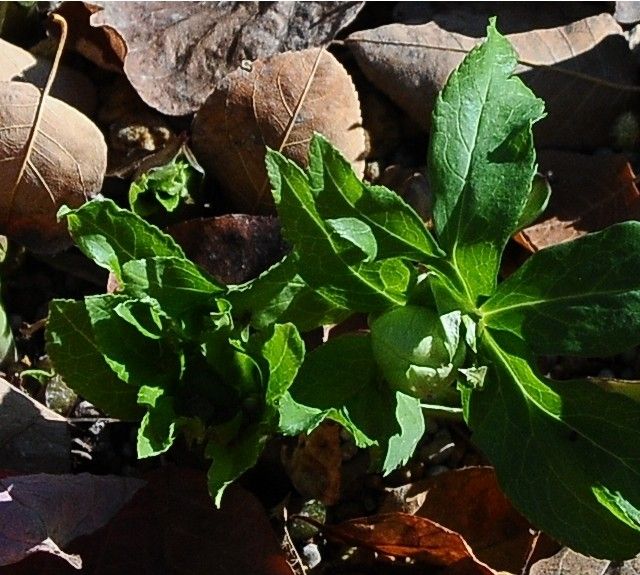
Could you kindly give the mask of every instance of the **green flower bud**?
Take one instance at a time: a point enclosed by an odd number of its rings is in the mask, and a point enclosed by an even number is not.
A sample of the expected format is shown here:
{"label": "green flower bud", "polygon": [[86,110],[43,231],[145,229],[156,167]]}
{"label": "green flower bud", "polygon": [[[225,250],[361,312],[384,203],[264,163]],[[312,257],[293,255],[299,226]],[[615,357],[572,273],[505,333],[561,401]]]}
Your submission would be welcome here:
{"label": "green flower bud", "polygon": [[371,325],[371,336],[374,355],[385,377],[392,388],[412,396],[434,402],[445,403],[455,397],[453,386],[459,369],[463,365],[466,351],[464,341],[460,339],[461,323],[461,313],[457,311],[441,316],[431,309],[418,306],[405,306],[388,311],[376,319]]}

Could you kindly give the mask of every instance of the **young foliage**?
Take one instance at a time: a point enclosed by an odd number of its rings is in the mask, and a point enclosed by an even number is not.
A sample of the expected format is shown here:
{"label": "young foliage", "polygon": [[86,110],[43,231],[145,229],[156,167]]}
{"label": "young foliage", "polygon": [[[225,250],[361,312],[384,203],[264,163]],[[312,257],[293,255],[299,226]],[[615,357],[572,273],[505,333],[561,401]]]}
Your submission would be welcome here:
{"label": "young foliage", "polygon": [[[81,250],[116,276],[121,288],[117,294],[87,297],[84,302],[53,301],[47,336],[49,354],[66,382],[105,410],[121,417],[142,417],[138,445],[141,457],[168,450],[179,429],[202,443],[213,462],[209,474],[210,490],[218,505],[225,486],[254,464],[269,434],[309,432],[327,418],[338,422],[351,432],[358,446],[373,448],[379,466],[386,474],[409,459],[424,431],[423,412],[461,409],[479,448],[492,460],[505,493],[538,528],[583,553],[617,560],[640,552],[640,404],[621,393],[611,393],[589,381],[555,382],[537,372],[535,353],[607,355],[640,343],[640,223],[627,223],[536,253],[513,276],[498,284],[499,263],[508,238],[542,212],[550,194],[547,183],[537,178],[531,125],[543,116],[543,103],[514,75],[517,55],[491,22],[486,42],[472,50],[449,80],[435,107],[428,162],[435,198],[433,236],[412,209],[388,189],[360,182],[345,159],[320,135],[312,139],[307,172],[274,150],[268,153],[267,166],[280,219],[293,252],[258,278],[242,286],[222,286],[189,261],[172,239],[134,215],[103,200],[66,213],[70,229]],[[340,335],[306,355],[299,332],[340,320],[357,311],[370,314],[371,333]]]}

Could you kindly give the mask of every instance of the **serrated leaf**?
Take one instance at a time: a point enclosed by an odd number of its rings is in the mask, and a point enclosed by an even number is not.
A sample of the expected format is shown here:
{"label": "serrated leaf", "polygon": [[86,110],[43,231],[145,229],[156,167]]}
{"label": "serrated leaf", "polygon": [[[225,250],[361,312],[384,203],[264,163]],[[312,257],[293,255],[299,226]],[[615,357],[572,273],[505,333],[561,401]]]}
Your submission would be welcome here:
{"label": "serrated leaf", "polygon": [[253,281],[240,286],[232,286],[226,297],[230,302],[237,317],[246,317],[255,328],[263,329],[277,322],[290,322],[295,324],[300,331],[307,331],[323,325],[338,323],[353,313],[347,308],[336,305],[333,301],[323,295],[323,289],[312,289],[298,274],[297,256],[293,252]]}
{"label": "serrated leaf", "polygon": [[433,116],[428,162],[434,196],[434,222],[439,242],[462,276],[473,305],[480,295],[489,295],[494,289],[501,255],[508,239],[516,229],[527,202],[535,169],[535,151],[533,146],[531,125],[543,116],[544,105],[513,73],[517,64],[516,53],[506,39],[499,34],[493,22],[488,26],[486,42],[471,51],[450,78],[438,98]]}
{"label": "serrated leaf", "polygon": [[276,324],[273,328],[273,332],[261,347],[261,354],[268,364],[268,381],[265,399],[267,406],[276,407],[294,380],[302,363],[305,353],[305,346],[294,324]]}
{"label": "serrated leaf", "polygon": [[104,199],[91,201],[74,210],[66,208],[60,210],[58,217],[66,217],[70,233],[78,246],[85,254],[99,265],[114,273],[118,280],[122,279],[121,268],[128,261],[158,256],[173,256],[185,259],[185,254],[172,238],[130,211],[121,209],[111,200]]}
{"label": "serrated leaf", "polygon": [[333,145],[321,135],[315,133],[310,145],[309,160],[309,172],[311,188],[316,198],[317,208],[324,219],[347,217],[357,218],[369,226],[378,245],[378,254],[379,258],[404,257],[426,262],[444,255],[418,215],[396,193],[381,186],[372,186],[360,180],[352,169],[351,165]]}
{"label": "serrated leaf", "polygon": [[419,401],[389,389],[379,373],[374,359],[369,336],[349,334],[331,340],[308,355],[294,383],[289,390],[290,395],[280,406],[280,430],[287,433],[309,432],[326,418],[336,421],[345,427],[353,436],[358,446],[365,447],[377,444],[382,452],[383,468],[386,474],[410,457],[424,431],[424,426]]}
{"label": "serrated leaf", "polygon": [[640,508],[640,459],[637,454],[640,443],[640,410],[637,403],[613,393],[609,393],[586,381],[554,381],[538,376],[529,364],[527,351],[518,340],[506,334],[485,333],[482,342],[482,356],[492,364],[481,390],[463,389],[465,416],[473,432],[473,439],[494,464],[502,487],[515,506],[539,528],[554,538],[585,554],[612,559],[622,559],[634,556],[640,551],[640,525],[635,514]]}
{"label": "serrated leaf", "polygon": [[261,425],[255,425],[245,431],[231,443],[226,445],[213,441],[208,443],[205,452],[206,458],[213,459],[207,475],[208,488],[216,506],[220,507],[224,490],[243,473],[255,465],[263,449],[268,436]]}
{"label": "serrated leaf", "polygon": [[96,342],[91,326],[91,322],[84,301],[53,300],[50,305],[46,337],[46,350],[57,372],[61,375],[68,386],[111,416],[126,420],[135,420],[141,418],[142,410],[137,404],[137,388],[128,385],[121,381],[106,362]]}
{"label": "serrated leaf", "polygon": [[165,389],[156,387],[144,386],[138,390],[138,403],[148,408],[140,424],[137,437],[137,452],[139,459],[158,455],[167,451],[172,445],[175,439],[175,432],[177,415],[174,410],[174,402],[172,397],[167,394]]}
{"label": "serrated leaf", "polygon": [[550,247],[533,254],[522,267],[499,286],[496,292],[482,307],[483,323],[495,330],[507,331],[526,341],[533,351],[542,354],[566,354],[592,356],[615,354],[640,343],[640,222],[625,222],[569,242]]}
{"label": "serrated leaf", "polygon": [[285,236],[294,244],[300,260],[299,273],[306,283],[315,288],[324,288],[324,293],[336,306],[364,312],[381,310],[393,305],[402,305],[406,299],[406,292],[412,279],[412,272],[399,258],[372,262],[365,262],[361,250],[354,250],[354,244],[332,233],[317,211],[307,175],[295,164],[279,153],[270,150],[267,156],[267,166],[279,215],[284,228]]}
{"label": "serrated leaf", "polygon": [[149,257],[145,259],[128,261],[122,267],[122,280],[125,293],[140,298],[148,296],[155,299],[166,314],[178,320],[186,313],[196,313],[205,314],[207,309],[216,310],[216,299],[226,292],[226,288],[209,276],[195,264],[189,260],[173,256],[168,257]]}
{"label": "serrated leaf", "polygon": [[163,339],[147,337],[137,326],[128,319],[123,319],[122,314],[115,311],[122,306],[127,308],[131,316],[139,318],[139,323],[148,323],[148,317],[155,312],[151,309],[154,305],[153,301],[133,300],[121,295],[87,296],[84,303],[89,318],[94,343],[103,356],[105,361],[122,381],[138,387],[143,385],[161,387],[178,380],[181,370],[181,359],[178,353]]}

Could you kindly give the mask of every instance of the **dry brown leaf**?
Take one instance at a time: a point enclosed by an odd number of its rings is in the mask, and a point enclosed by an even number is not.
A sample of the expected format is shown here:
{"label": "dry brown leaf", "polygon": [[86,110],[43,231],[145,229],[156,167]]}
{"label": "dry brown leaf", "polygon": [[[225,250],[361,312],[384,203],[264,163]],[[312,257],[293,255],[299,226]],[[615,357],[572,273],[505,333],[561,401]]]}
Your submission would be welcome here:
{"label": "dry brown leaf", "polygon": [[70,429],[66,419],[36,401],[0,377],[0,460],[2,467],[23,473],[43,472],[54,473],[63,473],[70,470]]}
{"label": "dry brown leaf", "polygon": [[254,216],[230,214],[212,218],[204,218],[191,220],[170,226],[167,231],[181,246],[189,258],[205,269],[221,282],[227,284],[241,284],[254,278],[284,257],[285,247],[280,232],[280,225],[276,218],[268,216]]}
{"label": "dry brown leaf", "polygon": [[516,241],[532,252],[548,246],[571,240],[590,232],[598,231],[618,222],[640,219],[640,194],[635,183],[635,176],[625,155],[614,154],[593,156],[567,152],[543,151],[538,155],[539,169],[544,173],[550,173],[552,192],[549,205],[539,220],[515,236]]}
{"label": "dry brown leaf", "polygon": [[91,26],[104,26],[116,30],[128,47],[124,68],[125,73],[144,101],[152,107],[168,115],[183,115],[196,111],[206,99],[216,82],[247,60],[254,60],[289,50],[299,50],[328,43],[345,26],[353,20],[363,6],[364,2],[275,2],[267,4],[255,2],[106,2],[102,11],[90,16]]}
{"label": "dry brown leaf", "polygon": [[77,537],[90,533],[105,525],[145,482],[140,479],[109,476],[95,476],[85,473],[77,475],[55,475],[39,474],[24,476],[11,476],[0,479],[0,566],[15,563],[36,552],[45,552],[61,557],[78,569],[83,565],[80,556],[66,554],[61,548]]}
{"label": "dry brown leaf", "polygon": [[[41,121],[30,150],[28,144],[40,96],[39,90],[30,84],[19,82],[0,82],[0,233],[38,252],[51,253],[68,246],[71,242],[65,224],[56,222],[56,213],[63,204],[76,208],[100,191],[106,167],[106,145],[100,130],[85,116],[58,99],[47,97],[43,107]],[[25,170],[20,172],[26,156],[27,160]]]}
{"label": "dry brown leaf", "polygon": [[262,213],[274,211],[264,161],[267,146],[280,150],[287,156],[302,165],[307,165],[309,140],[314,132],[323,133],[345,156],[361,176],[363,171],[365,144],[358,97],[351,79],[340,63],[330,53],[317,49],[311,49],[299,52],[289,52],[253,63],[250,70],[236,70],[221,81],[194,119],[192,145],[197,158],[206,171],[217,178],[234,206],[249,213]]}
{"label": "dry brown leaf", "polygon": [[480,561],[496,570],[517,573],[522,571],[534,547],[535,558],[547,556],[559,547],[544,538],[536,538],[530,525],[513,507],[501,491],[493,469],[489,467],[470,467],[452,471],[405,486],[404,501],[398,501],[397,494],[391,494],[383,506],[386,511],[405,510],[409,504],[413,513],[460,535]]}
{"label": "dry brown leaf", "polygon": [[[39,88],[43,88],[51,68],[52,62],[44,58],[34,56],[27,51],[4,40],[0,39],[0,81],[7,81],[16,80],[28,82]],[[63,101],[87,115],[92,115],[96,107],[96,91],[94,85],[87,77],[73,69],[64,66],[60,66],[50,92],[53,97]]]}
{"label": "dry brown leaf", "polygon": [[294,486],[304,497],[321,501],[327,505],[335,504],[340,496],[342,454],[340,446],[340,427],[332,422],[324,422],[308,435],[301,435],[296,446],[291,454],[283,453],[283,461],[286,470]]}
{"label": "dry brown leaf", "polygon": [[[638,94],[620,87],[634,85],[638,66],[619,25],[610,14],[599,14],[559,27],[535,29],[506,35],[523,61],[541,68],[522,66],[518,70],[526,84],[546,102],[548,116],[535,127],[536,143],[541,147],[592,149],[610,144],[612,140],[611,127],[618,116],[632,108]],[[353,34],[346,40],[363,71],[376,86],[388,95],[424,128],[428,128],[437,93],[441,90],[448,76],[478,39],[474,34],[480,26],[486,27],[487,14],[479,12],[446,13],[435,21],[420,25],[394,24]],[[529,12],[529,18],[535,24],[539,8],[532,4],[521,10]],[[560,68],[584,77],[560,72]]]}
{"label": "dry brown leaf", "polygon": [[563,548],[554,556],[540,561],[531,566],[530,575],[640,575],[640,556],[615,566],[611,561],[585,556],[580,554],[567,548]]}

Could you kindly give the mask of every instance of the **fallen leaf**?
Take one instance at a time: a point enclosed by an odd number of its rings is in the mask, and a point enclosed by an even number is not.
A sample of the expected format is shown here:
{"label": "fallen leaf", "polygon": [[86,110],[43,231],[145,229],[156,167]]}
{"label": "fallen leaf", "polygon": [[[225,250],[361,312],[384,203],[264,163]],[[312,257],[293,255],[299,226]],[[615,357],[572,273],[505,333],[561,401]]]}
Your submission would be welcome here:
{"label": "fallen leaf", "polygon": [[63,473],[70,470],[70,429],[66,419],[39,403],[4,379],[0,378],[0,459],[3,467],[22,473],[42,472],[55,473]]}
{"label": "fallen leaf", "polygon": [[[30,83],[39,88],[44,87],[52,65],[51,61],[41,57],[36,57],[27,51],[4,40],[0,39],[0,81],[18,80]],[[51,96],[63,101],[87,115],[91,116],[95,110],[97,101],[96,90],[92,82],[85,76],[76,70],[60,65],[50,91]]]}
{"label": "fallen leaf", "polygon": [[[638,66],[620,26],[610,14],[599,14],[562,26],[534,29],[542,11],[534,4],[519,7],[522,32],[508,34],[507,38],[514,46],[521,60],[527,63],[518,69],[522,79],[545,102],[548,116],[534,128],[535,143],[542,148],[567,148],[587,150],[609,145],[612,141],[611,128],[618,116],[632,108],[636,95],[632,86],[637,75]],[[487,17],[496,12],[492,7],[492,14],[482,11],[464,11],[446,12],[429,23],[418,25],[394,24],[352,34],[345,40],[366,76],[424,128],[428,128],[435,99],[452,70],[460,63],[466,52],[479,42],[478,28],[486,28]],[[502,29],[500,13],[497,26]],[[501,11],[508,13],[509,8],[503,6]]]}
{"label": "fallen leaf", "polygon": [[106,2],[102,10],[90,15],[91,26],[112,28],[121,36],[128,48],[124,66],[125,73],[144,101],[152,107],[168,115],[184,115],[196,111],[206,99],[216,82],[247,60],[254,60],[289,50],[300,50],[329,43],[339,31],[353,20],[365,2],[276,2],[268,4],[252,2]]}
{"label": "fallen leaf", "polygon": [[290,454],[283,452],[283,462],[288,475],[297,491],[307,499],[315,499],[327,505],[335,504],[339,500],[341,479],[342,453],[340,446],[340,427],[332,422],[324,422],[308,435],[301,435],[296,446]]}
{"label": "fallen leaf", "polygon": [[539,220],[516,235],[515,240],[527,249],[533,252],[548,246],[571,240],[591,232],[598,231],[618,222],[640,219],[640,193],[635,183],[635,176],[626,156],[621,154],[589,155],[556,151],[544,151],[538,154],[539,171],[550,174],[551,197],[547,208]]}
{"label": "fallen leaf", "polygon": [[[530,575],[604,575],[609,572],[608,569],[611,564],[608,560],[594,558],[582,555],[567,548],[563,548],[555,556],[539,561],[531,566]],[[615,572],[619,574],[620,570]]]}
{"label": "fallen leaf", "polygon": [[101,68],[118,73],[123,73],[124,60],[126,55],[127,49],[125,42],[116,31],[107,26],[93,27],[90,22],[91,15],[101,10],[101,6],[87,2],[67,1],[62,3],[53,11],[64,18],[68,26],[68,34],[67,45],[74,50]]}
{"label": "fallen leaf", "polygon": [[[256,498],[237,484],[228,487],[220,510],[214,507],[207,490],[205,473],[193,470],[165,467],[147,475],[148,482],[108,525],[91,535],[77,539],[68,549],[82,555],[84,562],[83,575],[118,575],[134,573],[138,575],[155,575],[169,573],[176,575],[294,575],[289,567],[264,510]],[[75,572],[70,568],[41,555],[35,555],[6,571],[0,568],[0,575],[67,575]]]}
{"label": "fallen leaf", "polygon": [[254,278],[284,257],[286,249],[280,233],[280,225],[276,218],[269,216],[257,216],[230,214],[212,218],[203,218],[184,222],[170,226],[167,231],[181,246],[189,258],[205,269],[219,281],[226,284],[240,284]]}
{"label": "fallen leaf", "polygon": [[137,479],[84,474],[76,475],[56,475],[38,474],[23,476],[13,476],[0,479],[0,566],[15,563],[40,550],[60,557],[79,570],[82,565],[81,557],[63,552],[60,548],[79,536],[93,532],[107,523],[145,482]]}
{"label": "fallen leaf", "polygon": [[264,160],[267,146],[279,150],[299,164],[307,165],[308,147],[313,132],[323,133],[352,163],[360,176],[363,172],[365,143],[358,97],[351,79],[344,68],[330,53],[315,48],[298,52],[289,52],[251,63],[250,70],[240,69],[230,74],[221,81],[194,118],[192,142],[194,153],[207,173],[216,177],[232,203],[242,211],[264,213],[274,211]]}
{"label": "fallen leaf", "polygon": [[51,253],[70,245],[71,241],[64,222],[57,222],[56,213],[63,204],[76,208],[100,191],[106,167],[106,144],[100,131],[86,116],[57,99],[47,96],[43,106],[41,119],[31,149],[28,145],[40,95],[39,90],[30,84],[19,82],[0,82],[0,203],[0,233],[38,252]]}

